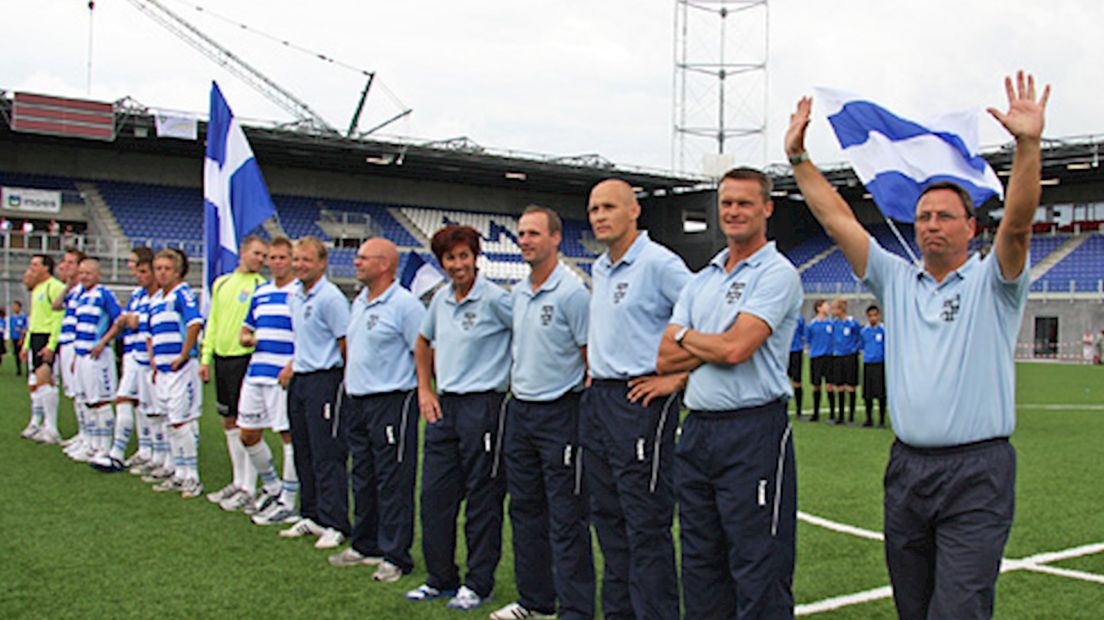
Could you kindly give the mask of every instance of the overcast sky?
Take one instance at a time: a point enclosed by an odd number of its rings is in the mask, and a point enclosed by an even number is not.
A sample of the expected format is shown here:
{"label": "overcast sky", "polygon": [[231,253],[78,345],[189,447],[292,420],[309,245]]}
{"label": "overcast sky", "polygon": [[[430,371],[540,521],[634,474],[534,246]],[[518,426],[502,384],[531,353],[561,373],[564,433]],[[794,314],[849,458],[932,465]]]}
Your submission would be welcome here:
{"label": "overcast sky", "polygon": [[[347,127],[364,81],[358,74],[286,49],[276,43],[194,10],[195,4],[263,32],[376,72],[384,87],[371,94],[362,129],[401,110],[388,91],[415,113],[385,131],[429,140],[466,136],[485,146],[559,155],[598,153],[619,164],[671,167],[675,0],[413,0],[406,2],[315,0],[161,0],[306,102],[339,129]],[[1046,134],[1053,138],[1104,132],[1100,103],[1104,65],[1098,54],[1104,2],[1016,0],[894,2],[883,0],[795,0],[770,2],[766,156],[747,155],[750,164],[782,161],[781,141],[794,101],[817,85],[857,92],[906,116],[921,118],[948,111],[1005,104],[1001,76],[1023,66],[1054,86]],[[141,13],[126,0],[97,0],[93,16],[92,99],[115,100],[128,95],[149,107],[206,113],[210,80],[218,81],[238,117],[290,121],[287,114]],[[90,13],[85,0],[5,0],[0,38],[4,43],[0,88],[85,97]],[[809,147],[815,161],[834,162],[842,159],[823,117],[815,117]],[[1007,140],[1000,126],[986,117],[981,128],[981,144],[994,146]],[[755,40],[763,20],[749,17],[729,44]]]}

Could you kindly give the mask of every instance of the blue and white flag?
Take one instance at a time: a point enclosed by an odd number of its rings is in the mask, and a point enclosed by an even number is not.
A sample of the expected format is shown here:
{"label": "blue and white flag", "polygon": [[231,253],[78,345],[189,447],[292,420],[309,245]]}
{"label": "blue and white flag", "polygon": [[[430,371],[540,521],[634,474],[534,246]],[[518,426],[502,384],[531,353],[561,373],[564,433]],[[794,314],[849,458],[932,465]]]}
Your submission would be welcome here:
{"label": "blue and white flag", "polygon": [[241,240],[276,212],[259,167],[241,125],[234,117],[217,84],[213,82],[210,97],[210,114],[208,126],[204,177],[205,217],[205,243],[204,306],[209,307],[209,289],[217,277],[235,270],[239,262],[238,250]]}
{"label": "blue and white flag", "polygon": [[426,261],[416,252],[410,252],[400,278],[400,284],[412,292],[414,296],[419,298],[445,280],[444,277],[438,269],[431,263]]}
{"label": "blue and white flag", "polygon": [[949,181],[962,186],[979,206],[994,195],[1003,198],[1003,185],[986,160],[978,154],[978,110],[941,115],[922,124],[898,116],[873,102],[845,92],[817,87],[815,97],[828,119],[844,152],[856,173],[884,215],[897,221],[914,222],[916,203],[923,189],[936,182]]}

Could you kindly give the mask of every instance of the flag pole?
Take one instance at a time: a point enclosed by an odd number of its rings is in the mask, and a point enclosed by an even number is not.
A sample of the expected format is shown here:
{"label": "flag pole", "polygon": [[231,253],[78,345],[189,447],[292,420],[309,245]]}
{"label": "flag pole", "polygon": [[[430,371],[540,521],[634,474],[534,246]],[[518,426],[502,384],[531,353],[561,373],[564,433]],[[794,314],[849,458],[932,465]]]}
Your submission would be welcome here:
{"label": "flag pole", "polygon": [[883,218],[889,226],[892,232],[901,244],[912,261],[913,264],[919,266],[920,262],[912,250],[910,245],[905,240],[891,219],[883,214]]}

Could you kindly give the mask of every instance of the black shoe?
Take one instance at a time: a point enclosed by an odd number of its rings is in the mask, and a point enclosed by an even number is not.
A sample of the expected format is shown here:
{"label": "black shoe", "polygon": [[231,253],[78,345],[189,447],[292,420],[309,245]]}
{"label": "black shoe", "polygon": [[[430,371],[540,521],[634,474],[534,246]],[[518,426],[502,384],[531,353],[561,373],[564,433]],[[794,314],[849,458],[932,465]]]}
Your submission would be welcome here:
{"label": "black shoe", "polygon": [[861,425],[865,428],[868,428],[873,427],[873,422],[870,420],[868,420]]}
{"label": "black shoe", "polygon": [[819,420],[819,415],[814,415],[808,420],[811,422],[818,422]]}

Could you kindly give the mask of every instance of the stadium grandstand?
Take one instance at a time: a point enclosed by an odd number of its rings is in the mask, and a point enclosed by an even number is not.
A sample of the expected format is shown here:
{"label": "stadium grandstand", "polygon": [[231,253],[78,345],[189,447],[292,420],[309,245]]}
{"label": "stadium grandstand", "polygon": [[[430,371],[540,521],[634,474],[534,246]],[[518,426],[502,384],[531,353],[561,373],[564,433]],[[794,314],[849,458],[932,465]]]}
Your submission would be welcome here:
{"label": "stadium grandstand", "polygon": [[[634,186],[644,208],[641,224],[655,238],[681,254],[692,268],[700,268],[723,243],[717,232],[713,186],[708,178],[617,166],[596,155],[556,157],[487,149],[465,138],[422,143],[351,138],[252,125],[246,131],[270,188],[278,214],[257,231],[266,237],[315,235],[332,247],[331,277],[348,290],[354,286],[352,257],[363,239],[383,235],[400,247],[403,263],[414,253],[432,263],[428,238],[445,223],[472,225],[484,238],[480,267],[492,280],[508,287],[528,273],[517,244],[516,216],[530,203],[552,207],[565,217],[561,261],[578,279],[589,284],[592,263],[601,250],[590,233],[584,208],[590,187],[606,177],[621,177]],[[9,92],[0,101],[0,183],[6,190],[0,217],[4,257],[0,294],[4,302],[19,297],[19,280],[29,252],[78,245],[106,261],[109,281],[125,287],[123,263],[130,246],[179,247],[200,261],[202,242],[202,172],[204,123],[199,122],[196,140],[159,136],[153,113],[131,102],[116,106],[112,138],[47,134],[14,129],[14,98]],[[1104,174],[1098,166],[1099,137],[1049,141],[1044,154],[1044,193],[1031,246],[1031,298],[1020,336],[1020,355],[1027,357],[1076,357],[1081,335],[1104,326]],[[806,211],[787,166],[770,168],[775,184],[771,235],[800,272],[809,305],[817,298],[841,295],[862,300],[873,298],[851,273],[843,256]],[[885,222],[849,166],[831,166],[825,173],[884,247],[902,256],[919,255],[910,224]],[[977,251],[987,251],[1001,213],[996,200],[979,208]],[[1008,173],[1011,151],[1001,147],[985,154],[999,175]],[[44,196],[57,203],[36,211],[33,199]],[[202,269],[191,271],[196,283]]]}

